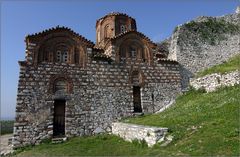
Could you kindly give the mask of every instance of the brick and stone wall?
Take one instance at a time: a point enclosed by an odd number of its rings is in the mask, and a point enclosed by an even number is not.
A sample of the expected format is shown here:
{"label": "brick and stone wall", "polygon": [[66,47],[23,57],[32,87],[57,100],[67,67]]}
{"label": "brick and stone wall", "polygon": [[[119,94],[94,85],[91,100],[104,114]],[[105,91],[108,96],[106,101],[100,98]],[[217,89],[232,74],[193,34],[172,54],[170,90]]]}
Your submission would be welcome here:
{"label": "brick and stone wall", "polygon": [[[133,86],[135,82],[133,75],[134,71],[138,73],[139,82],[141,87],[141,96],[142,108],[144,113],[152,113],[157,111],[174,99],[180,92],[180,81],[179,66],[177,62],[164,60],[152,65],[145,63],[129,61],[124,64],[112,63],[101,61],[95,61],[90,58],[91,49],[88,47],[88,62],[85,68],[74,64],[41,62],[36,67],[27,62],[20,62],[20,72],[16,111],[16,119],[13,143],[15,147],[38,143],[42,140],[48,138],[52,138],[53,134],[53,123],[54,101],[60,99],[66,100],[65,133],[67,137],[86,135],[90,135],[101,132],[106,132],[111,131],[111,123],[121,118],[133,115]],[[56,78],[62,78],[67,80],[68,86],[67,92],[63,93],[54,92],[54,87],[53,83]]]}
{"label": "brick and stone wall", "polygon": [[168,128],[151,127],[147,126],[131,124],[121,123],[117,122],[119,123],[113,123],[112,126],[112,133],[121,137],[128,141],[139,140],[139,141],[144,140],[145,140],[148,145],[149,146],[151,147],[152,146],[158,142],[162,142],[167,134]]}
{"label": "brick and stone wall", "polygon": [[240,84],[240,71],[238,70],[228,73],[224,74],[221,74],[223,75],[216,73],[213,74],[207,75],[203,77],[192,79],[190,81],[190,85],[194,87],[196,89],[203,89],[207,91],[207,92],[211,92],[216,90],[217,88],[225,86],[234,86],[236,84]]}

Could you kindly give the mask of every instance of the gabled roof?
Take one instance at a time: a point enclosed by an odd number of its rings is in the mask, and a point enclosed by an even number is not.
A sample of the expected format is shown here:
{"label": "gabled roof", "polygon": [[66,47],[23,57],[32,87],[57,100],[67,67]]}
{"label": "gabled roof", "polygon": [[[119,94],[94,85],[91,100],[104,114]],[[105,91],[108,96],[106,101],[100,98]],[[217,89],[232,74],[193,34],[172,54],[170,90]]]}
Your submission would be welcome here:
{"label": "gabled roof", "polygon": [[58,24],[58,26],[50,28],[50,29],[43,30],[42,32],[37,33],[29,35],[26,36],[25,39],[29,39],[37,37],[42,37],[49,34],[50,33],[65,31],[66,31],[80,39],[82,41],[86,42],[91,45],[94,46],[94,43],[91,41],[87,39],[81,35],[75,32],[71,29],[67,27],[62,26],[61,28]]}
{"label": "gabled roof", "polygon": [[154,45],[155,46],[157,46],[157,44],[150,40],[147,36],[142,33],[135,30],[130,30],[128,31],[127,31],[117,35],[117,36],[112,37],[111,40],[115,40],[122,37],[127,35],[130,34],[136,34],[142,38],[143,38]]}
{"label": "gabled roof", "polygon": [[120,16],[118,15],[122,16],[125,16],[134,20],[135,20],[135,19],[128,15],[124,13],[116,12],[112,12],[110,13],[109,13],[101,18],[99,19],[98,19],[96,23],[100,22],[99,21],[111,16]]}

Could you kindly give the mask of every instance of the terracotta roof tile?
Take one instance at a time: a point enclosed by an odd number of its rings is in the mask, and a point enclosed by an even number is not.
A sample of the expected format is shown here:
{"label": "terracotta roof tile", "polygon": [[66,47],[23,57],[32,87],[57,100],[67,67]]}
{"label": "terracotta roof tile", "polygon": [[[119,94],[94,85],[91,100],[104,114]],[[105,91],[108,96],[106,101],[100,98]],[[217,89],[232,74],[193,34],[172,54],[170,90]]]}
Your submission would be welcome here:
{"label": "terracotta roof tile", "polygon": [[164,62],[168,62],[177,63],[177,64],[179,63],[175,60],[172,60],[164,58],[159,59],[158,60],[157,59],[158,63]]}
{"label": "terracotta roof tile", "polygon": [[91,41],[87,39],[81,35],[75,32],[71,29],[67,27],[61,26],[58,25],[58,26],[43,30],[42,32],[36,33],[29,35],[28,35],[24,38],[28,39],[26,38],[32,38],[42,36],[44,36],[51,32],[62,31],[67,31],[71,33],[73,35],[88,43],[93,46],[94,46],[94,43]]}
{"label": "terracotta roof tile", "polygon": [[154,46],[157,46],[157,44],[150,40],[147,36],[142,33],[135,30],[131,30],[127,31],[117,35],[117,36],[112,37],[111,40],[114,40],[123,36],[127,34],[134,33],[136,33],[148,41],[154,44]]}
{"label": "terracotta roof tile", "polygon": [[120,15],[125,16],[134,20],[135,20],[135,19],[128,15],[124,13],[116,12],[112,12],[110,13],[109,13],[101,18],[97,20],[97,22],[95,23],[97,23],[101,20],[102,20],[110,16],[119,16]]}

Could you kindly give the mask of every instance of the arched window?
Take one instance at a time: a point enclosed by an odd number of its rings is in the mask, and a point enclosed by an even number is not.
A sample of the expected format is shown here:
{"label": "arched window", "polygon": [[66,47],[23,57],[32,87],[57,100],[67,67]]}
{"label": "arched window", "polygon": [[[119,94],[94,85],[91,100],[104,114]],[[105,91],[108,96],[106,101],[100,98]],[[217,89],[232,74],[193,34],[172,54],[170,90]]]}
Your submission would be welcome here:
{"label": "arched window", "polygon": [[106,25],[104,28],[104,38],[110,38],[111,36],[111,30],[109,25]]}
{"label": "arched window", "polygon": [[65,80],[57,80],[54,85],[54,92],[65,92],[63,93],[67,92],[67,84]]}
{"label": "arched window", "polygon": [[127,31],[127,29],[126,25],[121,25],[120,28],[120,32],[122,33],[126,31]]}
{"label": "arched window", "polygon": [[74,57],[74,62],[75,64],[79,64],[79,60],[80,56],[79,53],[79,49],[77,48],[75,48]]}
{"label": "arched window", "polygon": [[[129,39],[131,40],[125,40],[119,47],[118,54],[120,54],[116,56],[116,61],[129,60],[129,59],[138,61],[139,62],[149,62],[150,60],[149,51],[147,47],[140,41]],[[125,58],[127,59],[124,59]]]}
{"label": "arched window", "polygon": [[66,50],[57,50],[56,56],[57,62],[64,63],[66,63],[68,60],[68,51]]}
{"label": "arched window", "polygon": [[131,46],[130,45],[129,50],[130,55],[128,56],[132,57],[136,57],[137,53],[137,48],[133,46]]}

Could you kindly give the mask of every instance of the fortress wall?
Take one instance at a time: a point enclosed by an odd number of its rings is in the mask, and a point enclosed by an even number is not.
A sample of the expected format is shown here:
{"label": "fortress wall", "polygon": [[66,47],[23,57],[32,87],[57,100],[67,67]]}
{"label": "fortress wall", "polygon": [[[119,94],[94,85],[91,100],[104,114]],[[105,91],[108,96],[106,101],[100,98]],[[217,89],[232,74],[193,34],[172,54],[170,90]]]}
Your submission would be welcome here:
{"label": "fortress wall", "polygon": [[[180,70],[182,79],[182,87],[187,88],[189,83],[189,79],[193,77],[198,72],[215,65],[220,64],[226,61],[233,56],[240,53],[240,22],[239,24],[240,18],[240,14],[230,14],[232,15],[227,15],[220,17],[200,17],[194,20],[179,26],[173,34],[169,43],[170,44],[169,49],[169,53],[168,58],[175,60],[179,62],[181,66]],[[214,33],[210,34],[205,34],[204,41],[201,32],[211,32],[212,27],[208,26],[202,27],[198,30],[194,31],[192,29],[197,25],[190,27],[191,26],[185,27],[190,24],[196,22],[195,23],[200,25],[204,22],[210,20],[225,21],[225,25],[229,25],[233,24],[239,28],[231,33],[230,30],[222,30],[226,32],[219,32],[219,34]],[[215,28],[216,32],[219,28]]]}

